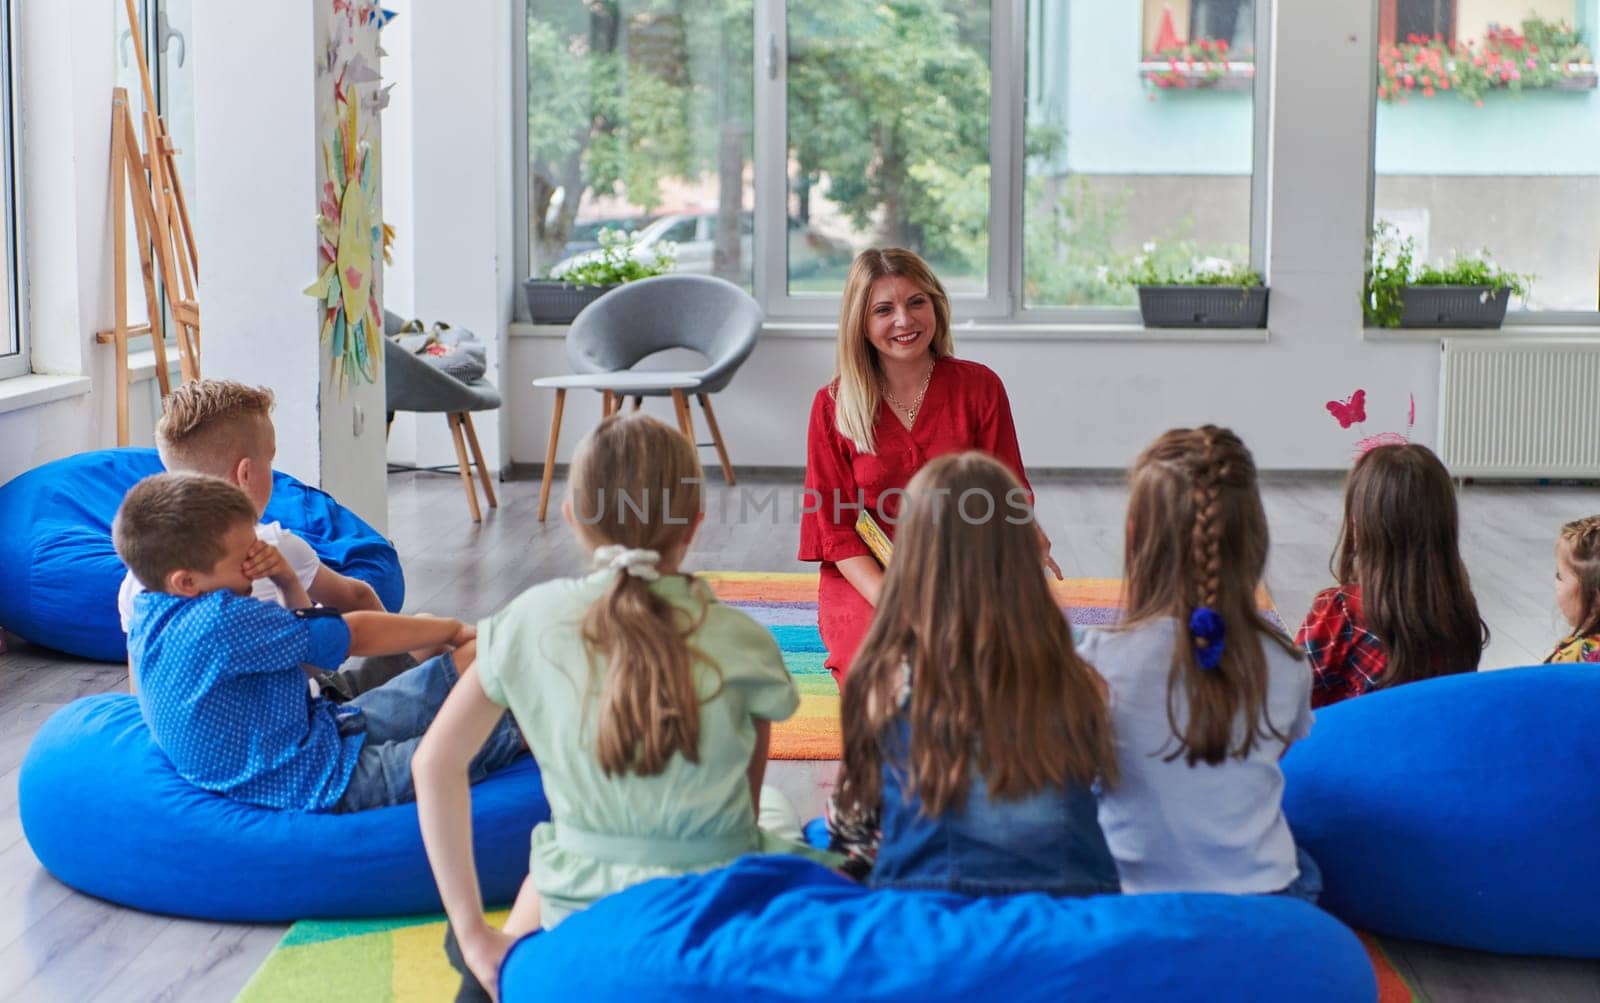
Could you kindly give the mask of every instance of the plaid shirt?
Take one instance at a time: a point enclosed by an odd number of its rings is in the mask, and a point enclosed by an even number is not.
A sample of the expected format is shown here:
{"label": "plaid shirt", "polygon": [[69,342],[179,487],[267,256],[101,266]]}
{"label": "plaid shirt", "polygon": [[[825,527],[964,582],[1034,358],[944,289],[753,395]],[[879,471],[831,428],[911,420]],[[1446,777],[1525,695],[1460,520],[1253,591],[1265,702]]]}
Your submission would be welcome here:
{"label": "plaid shirt", "polygon": [[1375,687],[1387,664],[1387,655],[1381,640],[1362,624],[1359,586],[1349,585],[1322,591],[1314,598],[1311,609],[1296,636],[1296,641],[1307,652],[1313,671],[1312,707],[1319,708],[1366,693]]}

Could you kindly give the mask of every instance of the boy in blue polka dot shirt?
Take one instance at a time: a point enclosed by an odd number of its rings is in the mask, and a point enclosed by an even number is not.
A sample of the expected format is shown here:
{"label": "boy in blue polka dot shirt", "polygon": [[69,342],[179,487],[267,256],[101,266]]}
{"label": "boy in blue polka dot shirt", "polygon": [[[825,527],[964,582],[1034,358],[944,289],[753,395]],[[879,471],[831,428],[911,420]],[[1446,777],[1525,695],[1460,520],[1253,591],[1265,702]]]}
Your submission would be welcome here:
{"label": "boy in blue polka dot shirt", "polygon": [[[245,493],[222,479],[201,474],[171,473],[144,478],[125,497],[112,530],[117,551],[145,589],[134,598],[128,650],[142,713],[157,743],[185,779],[201,788],[247,803],[282,810],[346,812],[415,800],[409,764],[416,747],[457,677],[457,660],[470,665],[475,654],[474,629],[454,619],[360,611],[347,614],[312,608],[294,569],[256,535],[257,509]],[[379,655],[443,644],[454,648],[341,705],[309,692],[306,677],[339,666],[348,655]],[[508,713],[470,767],[473,782],[526,752],[520,735]],[[251,597],[252,581],[269,577],[283,592],[288,607]]]}

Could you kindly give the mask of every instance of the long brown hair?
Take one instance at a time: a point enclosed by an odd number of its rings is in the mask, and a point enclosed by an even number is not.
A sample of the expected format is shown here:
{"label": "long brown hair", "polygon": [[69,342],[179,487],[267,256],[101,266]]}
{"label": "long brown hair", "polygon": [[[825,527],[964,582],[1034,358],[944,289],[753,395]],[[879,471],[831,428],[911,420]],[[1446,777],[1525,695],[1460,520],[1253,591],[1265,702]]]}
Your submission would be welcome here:
{"label": "long brown hair", "polygon": [[[844,748],[838,803],[870,809],[880,803],[884,744],[896,719],[904,712],[911,734],[906,788],[917,795],[925,814],[936,815],[964,804],[970,767],[975,763],[995,798],[1018,798],[1052,785],[1115,780],[1115,758],[1103,684],[1076,652],[1067,620],[1057,607],[1042,570],[1036,530],[1025,489],[1009,470],[984,454],[972,452],[934,459],[912,480],[876,615],[844,685],[841,710]],[[899,708],[904,666],[909,666],[912,681],[909,708]]]}
{"label": "long brown hair", "polygon": [[935,316],[935,328],[931,341],[932,356],[937,359],[953,355],[953,340],[950,328],[950,302],[946,291],[928,264],[912,250],[892,247],[864,250],[855,259],[848,274],[842,297],[835,366],[835,422],[840,433],[852,441],[861,452],[870,453],[875,450],[874,429],[881,397],[876,351],[865,336],[871,287],[878,279],[888,276],[902,276],[917,286],[930,298]]}
{"label": "long brown hair", "polygon": [[1459,554],[1457,502],[1450,475],[1434,452],[1415,443],[1378,446],[1365,453],[1354,465],[1346,483],[1342,532],[1329,563],[1339,584],[1359,586],[1363,623],[1383,644],[1388,658],[1378,686],[1393,686],[1441,675],[1475,671],[1490,636],[1470,587],[1469,576]]}
{"label": "long brown hair", "polygon": [[1565,556],[1578,580],[1578,592],[1581,605],[1578,622],[1573,626],[1576,635],[1588,635],[1600,632],[1600,514],[1572,521],[1563,526],[1559,538],[1565,549]]}
{"label": "long brown hair", "polygon": [[[1257,609],[1256,593],[1264,572],[1270,539],[1252,455],[1233,431],[1210,425],[1168,431],[1143,451],[1132,468],[1125,549],[1125,628],[1164,618],[1177,618],[1179,635],[1168,676],[1167,715],[1178,747],[1165,758],[1216,765],[1230,757],[1245,758],[1260,740],[1284,737],[1267,717],[1268,666],[1260,638],[1267,638],[1298,659],[1301,651]],[[1189,634],[1190,615],[1204,606],[1219,614],[1225,627],[1223,653],[1215,669],[1203,669]],[[1180,723],[1176,697],[1181,691],[1188,714]],[[1248,723],[1235,740],[1237,721]]]}
{"label": "long brown hair", "polygon": [[[610,776],[630,772],[640,776],[659,775],[675,751],[697,763],[701,704],[692,670],[694,661],[710,661],[687,640],[698,625],[678,607],[654,593],[645,579],[619,570],[603,596],[590,607],[582,623],[582,637],[592,659],[597,655],[609,665],[601,691],[596,751],[603,770]],[[572,462],[570,481],[573,512],[580,536],[591,546],[616,545],[666,555],[685,545],[701,507],[701,469],[694,447],[676,430],[646,415],[616,415],[605,420],[582,441]]]}

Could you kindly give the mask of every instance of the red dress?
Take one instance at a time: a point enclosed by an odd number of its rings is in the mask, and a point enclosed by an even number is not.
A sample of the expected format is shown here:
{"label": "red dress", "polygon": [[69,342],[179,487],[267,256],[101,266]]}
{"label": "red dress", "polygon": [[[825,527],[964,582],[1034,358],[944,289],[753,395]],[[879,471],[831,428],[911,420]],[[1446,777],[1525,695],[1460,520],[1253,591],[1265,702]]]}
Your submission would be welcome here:
{"label": "red dress", "polygon": [[799,560],[821,562],[818,598],[819,631],[829,653],[826,664],[841,685],[872,618],[873,608],[835,567],[838,561],[871,553],[855,532],[858,502],[864,503],[892,540],[905,486],[927,461],[942,455],[976,449],[989,453],[1011,469],[1033,496],[1024,472],[1008,398],[1000,378],[984,365],[947,357],[936,361],[923,402],[912,428],[907,430],[887,403],[881,401],[875,429],[875,453],[863,453],[835,427],[833,385],[821,388],[814,399],[808,430],[805,513],[801,516]]}

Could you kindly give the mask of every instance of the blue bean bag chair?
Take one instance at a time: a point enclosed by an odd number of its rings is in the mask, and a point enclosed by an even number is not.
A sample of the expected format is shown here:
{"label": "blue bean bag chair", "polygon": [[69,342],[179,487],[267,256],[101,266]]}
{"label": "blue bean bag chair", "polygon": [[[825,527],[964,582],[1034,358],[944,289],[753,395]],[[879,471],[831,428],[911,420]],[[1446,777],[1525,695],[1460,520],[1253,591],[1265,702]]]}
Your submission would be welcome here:
{"label": "blue bean bag chair", "polygon": [[700,875],[648,882],[598,902],[549,931],[519,940],[501,970],[501,1001],[582,999],[589,1003],[650,999],[795,1001],[1067,1000],[1330,1001],[1353,1003],[1377,998],[1373,968],[1357,937],[1332,917],[1298,900],[1267,896],[1153,895],[1058,899],[1039,894],[977,899],[936,891],[871,891],[800,857],[748,856],[723,869]]}
{"label": "blue bean bag chair", "polygon": [[[195,788],[182,779],[153,741],[132,695],[103,693],[61,707],[40,729],[22,764],[18,785],[19,812],[25,836],[41,864],[63,883],[96,897],[146,911],[218,921],[284,922],[307,918],[349,918],[438,912],[441,904],[423,846],[414,804],[341,815],[274,811],[246,805]],[[510,903],[527,873],[531,829],[550,814],[533,760],[524,758],[473,787],[474,857],[487,903]]]}
{"label": "blue bean bag chair", "polygon": [[[121,448],[83,453],[57,460],[18,476],[0,488],[0,525],[21,529],[0,534],[0,568],[6,568],[7,581],[0,593],[0,625],[39,645],[86,658],[108,661],[126,660],[126,639],[121,627],[115,599],[126,570],[111,543],[111,524],[124,495],[139,479],[164,469],[154,448]],[[394,547],[378,532],[325,493],[275,471],[273,494],[263,520],[278,522],[304,539],[330,569],[371,584],[386,608],[397,612],[404,602],[404,579]]]}
{"label": "blue bean bag chair", "polygon": [[1320,710],[1309,738],[1293,746],[1282,763],[1286,781],[1284,808],[1297,840],[1319,862],[1325,885],[1319,904],[1353,926],[1384,934],[1498,953],[1600,957],[1600,869],[1594,861],[1600,834],[1600,729],[1600,671],[1591,666],[1543,666],[1449,676],[1376,692]]}

